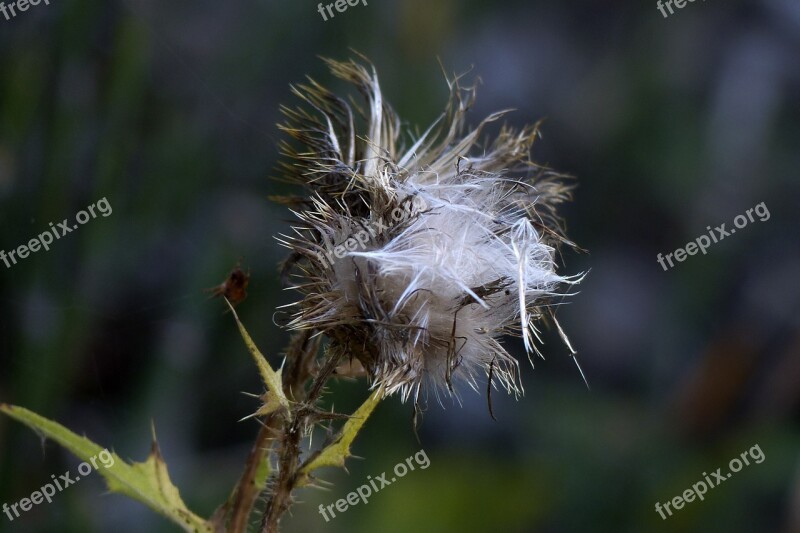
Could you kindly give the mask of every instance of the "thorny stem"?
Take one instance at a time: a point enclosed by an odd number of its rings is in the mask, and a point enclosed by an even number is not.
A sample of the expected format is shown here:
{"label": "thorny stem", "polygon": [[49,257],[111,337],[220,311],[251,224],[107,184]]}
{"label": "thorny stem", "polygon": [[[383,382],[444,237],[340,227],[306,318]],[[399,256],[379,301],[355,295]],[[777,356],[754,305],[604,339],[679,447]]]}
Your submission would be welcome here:
{"label": "thorny stem", "polygon": [[268,442],[274,435],[277,423],[275,417],[270,416],[263,424],[248,457],[244,471],[237,485],[237,489],[234,497],[232,514],[228,531],[232,533],[246,533],[248,520],[260,491],[256,483],[256,477],[259,466],[264,459],[270,447]]}
{"label": "thorny stem", "polygon": [[[261,489],[256,483],[256,477],[259,466],[263,461],[270,448],[269,441],[277,435],[280,428],[280,417],[270,415],[263,422],[247,460],[231,503],[230,519],[227,531],[231,533],[246,533],[249,518]],[[307,377],[306,369],[309,357],[313,360],[318,348],[318,342],[311,341],[311,332],[304,331],[292,337],[286,352],[287,363],[283,375],[283,385],[286,395],[293,400],[302,393],[302,384]]]}
{"label": "thorny stem", "polygon": [[326,382],[333,374],[341,358],[341,352],[335,354],[329,357],[317,375],[309,391],[305,402],[293,408],[291,420],[288,426],[284,426],[284,431],[281,437],[278,465],[278,475],[262,519],[261,533],[277,533],[281,516],[292,504],[292,494],[298,478],[300,443],[305,432],[308,416],[312,414],[316,403],[323,391]]}

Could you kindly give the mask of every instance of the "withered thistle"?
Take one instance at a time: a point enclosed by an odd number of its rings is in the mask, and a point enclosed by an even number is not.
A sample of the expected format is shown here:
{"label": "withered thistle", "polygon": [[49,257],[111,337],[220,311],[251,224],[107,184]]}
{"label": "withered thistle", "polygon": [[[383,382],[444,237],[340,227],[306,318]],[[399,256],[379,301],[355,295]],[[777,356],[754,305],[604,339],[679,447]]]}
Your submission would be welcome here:
{"label": "withered thistle", "polygon": [[556,273],[556,252],[566,240],[555,208],[571,196],[563,176],[537,165],[529,158],[539,125],[516,130],[503,124],[493,141],[485,144],[480,136],[486,126],[504,117],[505,111],[492,114],[471,131],[465,128],[466,115],[475,98],[475,88],[460,88],[457,77],[448,81],[451,96],[444,112],[426,132],[404,144],[400,119],[385,100],[374,68],[357,63],[325,60],[334,76],[353,84],[363,97],[364,106],[336,95],[314,81],[292,88],[305,106],[282,109],[287,119],[280,127],[297,142],[282,145],[284,178],[307,188],[308,198],[284,198],[300,220],[292,236],[282,236],[281,242],[292,250],[284,271],[303,294],[289,327],[323,334],[330,339],[330,352],[356,360],[365,370],[372,385],[418,402],[425,385],[452,393],[454,380],[461,379],[477,390],[480,377],[497,382],[510,393],[521,393],[517,362],[499,340],[505,334],[522,336],[528,356],[537,351],[537,321],[549,316],[572,353],[570,345],[552,313],[553,296],[578,279]]}
{"label": "withered thistle", "polygon": [[[446,110],[428,130],[402,144],[400,120],[384,100],[374,68],[354,62],[326,61],[334,75],[356,86],[365,104],[339,97],[313,81],[292,90],[304,103],[296,109],[283,108],[287,121],[280,127],[293,139],[283,144],[283,177],[306,188],[309,196],[284,198],[300,220],[292,235],[280,240],[293,251],[284,266],[284,274],[303,295],[288,325],[294,332],[280,370],[275,370],[254,344],[232,307],[245,298],[249,276],[237,268],[227,282],[212,291],[225,297],[265,385],[261,405],[254,414],[262,425],[238,482],[227,501],[208,520],[188,510],[171,481],[157,443],[145,462],[129,464],[117,456],[114,468],[102,472],[111,489],[138,500],[192,533],[247,533],[261,495],[261,533],[276,533],[299,488],[316,485],[318,468],[345,465],[354,438],[380,399],[398,391],[403,400],[413,399],[416,414],[422,390],[455,394],[457,379],[474,387],[499,385],[515,395],[522,392],[517,363],[500,342],[506,334],[521,336],[529,358],[539,351],[538,322],[549,319],[575,355],[553,314],[556,297],[581,278],[556,274],[556,255],[561,244],[573,245],[565,238],[555,209],[571,195],[564,177],[534,163],[529,156],[538,132],[537,125],[518,130],[502,125],[492,142],[482,143],[482,130],[505,114],[495,112],[472,130],[465,130],[466,114],[475,97],[475,88],[461,88],[456,77],[448,81],[451,93]],[[321,409],[321,398],[331,377],[347,374],[366,374],[374,392],[352,416]],[[24,408],[0,404],[1,411],[64,445],[85,461],[99,446]],[[320,425],[328,426],[328,439],[318,448],[304,453],[303,441]]]}

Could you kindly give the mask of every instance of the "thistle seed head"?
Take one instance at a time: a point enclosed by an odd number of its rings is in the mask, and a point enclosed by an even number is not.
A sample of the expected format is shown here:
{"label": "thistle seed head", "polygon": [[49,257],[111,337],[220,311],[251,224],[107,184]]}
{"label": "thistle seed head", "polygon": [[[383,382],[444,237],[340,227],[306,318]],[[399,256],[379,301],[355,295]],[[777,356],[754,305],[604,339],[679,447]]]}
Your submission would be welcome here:
{"label": "thistle seed head", "polygon": [[460,88],[458,78],[448,79],[450,98],[445,111],[426,132],[402,144],[400,121],[383,96],[374,67],[356,62],[326,61],[333,75],[356,86],[366,105],[336,95],[312,80],[291,90],[305,105],[282,109],[287,121],[279,127],[295,141],[282,143],[284,179],[305,186],[308,197],[279,199],[291,206],[299,221],[291,234],[278,239],[292,251],[283,272],[303,295],[288,327],[322,333],[330,339],[329,348],[361,363],[373,384],[417,401],[424,384],[453,393],[453,380],[462,379],[477,390],[479,376],[486,376],[491,386],[498,383],[510,393],[519,394],[518,363],[500,343],[503,334],[522,336],[528,356],[538,352],[537,322],[552,316],[552,298],[580,278],[557,275],[555,258],[559,245],[566,243],[555,208],[571,196],[564,177],[534,163],[529,156],[539,128],[535,125],[519,131],[504,125],[491,143],[480,144],[483,127],[500,119],[505,112],[493,113],[472,130],[465,130],[465,116],[475,97],[475,88]]}

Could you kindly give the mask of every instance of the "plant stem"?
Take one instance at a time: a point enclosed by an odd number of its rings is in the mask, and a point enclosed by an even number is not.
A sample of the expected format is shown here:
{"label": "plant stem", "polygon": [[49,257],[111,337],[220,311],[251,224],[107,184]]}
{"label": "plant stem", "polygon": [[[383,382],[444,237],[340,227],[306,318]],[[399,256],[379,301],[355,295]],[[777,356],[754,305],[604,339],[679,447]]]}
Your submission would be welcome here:
{"label": "plant stem", "polygon": [[341,358],[341,352],[329,357],[317,375],[309,391],[306,401],[294,408],[290,424],[284,427],[284,432],[281,438],[278,466],[278,475],[271,495],[262,519],[261,533],[277,533],[281,516],[292,505],[292,493],[297,482],[300,450],[300,443],[306,431],[309,417],[314,411],[315,405],[322,393],[326,382],[333,374]]}
{"label": "plant stem", "polygon": [[248,520],[256,500],[262,488],[257,485],[255,480],[258,468],[264,459],[270,448],[268,441],[273,437],[276,430],[275,425],[275,417],[270,416],[263,424],[248,457],[244,471],[237,485],[231,518],[228,530],[231,533],[246,533]]}
{"label": "plant stem", "polygon": [[[263,488],[256,484],[256,476],[259,468],[271,447],[268,442],[280,434],[283,418],[271,415],[264,420],[246,461],[244,470],[236,487],[230,506],[230,519],[227,530],[228,533],[246,533],[249,519],[256,501]],[[304,392],[302,385],[308,376],[306,371],[309,360],[313,361],[319,346],[319,341],[311,339],[312,332],[304,331],[292,336],[286,350],[286,363],[283,378],[284,393],[293,401],[301,400]]]}

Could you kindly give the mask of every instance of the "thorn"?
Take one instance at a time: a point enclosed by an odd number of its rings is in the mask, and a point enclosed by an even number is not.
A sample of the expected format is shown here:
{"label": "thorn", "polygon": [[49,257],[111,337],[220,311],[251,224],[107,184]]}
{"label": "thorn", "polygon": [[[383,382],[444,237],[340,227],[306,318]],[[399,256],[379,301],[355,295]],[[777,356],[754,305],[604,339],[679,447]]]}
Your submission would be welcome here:
{"label": "thorn", "polygon": [[237,421],[239,422],[242,422],[257,416],[257,413],[253,413],[251,414],[246,416]]}

